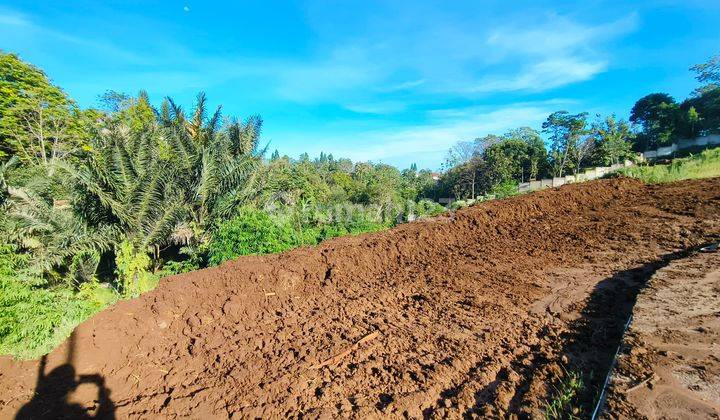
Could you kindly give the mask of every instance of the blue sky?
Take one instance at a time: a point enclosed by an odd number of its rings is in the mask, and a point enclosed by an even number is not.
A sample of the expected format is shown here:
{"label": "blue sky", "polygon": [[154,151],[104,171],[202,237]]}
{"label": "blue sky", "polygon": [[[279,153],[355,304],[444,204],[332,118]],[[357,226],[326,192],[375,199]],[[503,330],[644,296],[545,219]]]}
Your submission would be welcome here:
{"label": "blue sky", "polygon": [[549,113],[562,108],[572,112],[615,113],[626,118],[634,101],[649,92],[664,91],[682,100],[697,86],[688,67],[720,51],[720,1],[556,1],[546,4],[536,1],[306,1],[218,2],[189,0],[156,2],[140,1],[0,1],[0,46],[41,67],[82,106],[97,106],[97,96],[108,89],[132,93],[145,88],[156,104],[167,94],[188,107],[199,90],[207,93],[211,104],[222,105],[226,115],[245,116],[259,112],[265,120],[264,139],[283,154],[330,152],[339,157],[390,163],[403,167],[415,162],[421,167],[438,168],[451,144],[524,125],[537,128]]}

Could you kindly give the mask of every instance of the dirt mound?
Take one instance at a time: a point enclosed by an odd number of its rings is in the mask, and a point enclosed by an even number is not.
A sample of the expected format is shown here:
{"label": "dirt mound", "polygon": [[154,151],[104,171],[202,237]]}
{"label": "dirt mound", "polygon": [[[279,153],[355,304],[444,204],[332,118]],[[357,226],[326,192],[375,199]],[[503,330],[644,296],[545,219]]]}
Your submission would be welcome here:
{"label": "dirt mound", "polygon": [[[498,416],[514,413],[524,416],[539,414],[563,370],[604,371],[622,335],[622,323],[642,282],[664,260],[678,252],[720,238],[720,179],[648,187],[634,180],[621,179],[581,184],[485,204],[437,218],[407,224],[385,232],[331,240],[318,246],[265,257],[244,257],[221,266],[163,280],[157,290],[131,301],[121,302],[79,326],[72,341],[47,356],[46,364],[0,359],[0,417],[9,417],[22,408],[23,414],[64,413],[73,418],[81,411],[127,417],[155,416],[240,417],[384,415],[420,417],[424,415]],[[582,410],[590,410],[600,374],[594,374],[581,398]]]}
{"label": "dirt mound", "polygon": [[618,416],[630,418],[720,418],[720,289],[720,252],[696,254],[674,262],[656,273],[639,296],[633,311],[633,320],[624,338],[616,369],[614,370],[606,406],[614,419]]}

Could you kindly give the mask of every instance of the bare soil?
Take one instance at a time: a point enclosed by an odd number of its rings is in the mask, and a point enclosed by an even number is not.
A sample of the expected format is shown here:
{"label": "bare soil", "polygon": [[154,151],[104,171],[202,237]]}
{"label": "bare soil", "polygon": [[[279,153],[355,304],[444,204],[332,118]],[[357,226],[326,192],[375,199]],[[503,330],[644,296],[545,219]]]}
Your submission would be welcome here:
{"label": "bare soil", "polygon": [[720,418],[720,251],[705,253],[701,252],[672,263],[655,274],[641,293],[634,308],[632,322],[624,338],[617,366],[614,370],[607,402],[607,411],[615,417],[646,419],[716,419]]}
{"label": "bare soil", "polygon": [[579,397],[580,417],[591,411],[640,288],[656,269],[698,247],[720,239],[720,178],[650,186],[626,178],[585,183],[484,204],[436,218],[406,224],[385,232],[330,240],[318,246],[270,256],[240,258],[214,268],[164,279],[156,290],[137,299],[121,302],[80,325],[70,340],[41,361],[21,362],[0,357],[0,417],[79,417],[85,416],[226,418],[231,417],[475,417],[541,417],[546,402],[566,370],[584,373],[586,386]]}

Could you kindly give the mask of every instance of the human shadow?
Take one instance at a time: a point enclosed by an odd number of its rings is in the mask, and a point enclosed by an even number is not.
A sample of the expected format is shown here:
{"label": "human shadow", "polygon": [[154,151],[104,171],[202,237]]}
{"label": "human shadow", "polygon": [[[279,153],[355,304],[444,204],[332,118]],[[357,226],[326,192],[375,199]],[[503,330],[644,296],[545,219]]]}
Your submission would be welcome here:
{"label": "human shadow", "polygon": [[[20,420],[31,419],[114,419],[115,407],[110,397],[110,391],[105,385],[104,377],[98,374],[86,375],[77,375],[73,365],[75,345],[75,338],[73,333],[68,340],[68,354],[65,363],[55,368],[46,374],[47,357],[43,356],[39,364],[35,391],[32,399],[17,412],[15,418]],[[91,384],[97,388],[97,396],[94,406],[88,407],[68,401],[70,394],[83,384]]]}

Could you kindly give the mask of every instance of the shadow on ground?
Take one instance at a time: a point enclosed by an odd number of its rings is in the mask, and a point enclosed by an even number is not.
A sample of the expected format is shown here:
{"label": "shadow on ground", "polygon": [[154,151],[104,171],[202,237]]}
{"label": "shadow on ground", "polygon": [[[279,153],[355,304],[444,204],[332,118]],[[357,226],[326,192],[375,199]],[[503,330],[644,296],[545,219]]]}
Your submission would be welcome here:
{"label": "shadow on ground", "polygon": [[638,294],[655,272],[675,260],[684,258],[700,249],[697,247],[666,254],[656,261],[631,269],[620,272],[598,283],[592,292],[582,312],[580,318],[570,324],[570,330],[562,338],[564,353],[566,358],[565,369],[569,372],[577,372],[582,376],[584,387],[577,396],[575,406],[579,409],[579,413],[573,413],[581,418],[590,418],[600,397],[608,373],[612,367],[617,350],[622,340],[625,327],[632,313]]}
{"label": "shadow on ground", "polygon": [[[75,338],[73,333],[68,340],[68,350],[66,362],[46,374],[47,356],[43,356],[39,364],[37,380],[34,394],[32,399],[20,409],[16,415],[16,419],[92,419],[96,418],[109,419],[114,419],[115,406],[110,398],[110,391],[105,385],[104,377],[96,374],[90,375],[77,375],[74,365]],[[70,402],[70,395],[83,384],[89,384],[97,389],[97,395],[94,408]]]}

